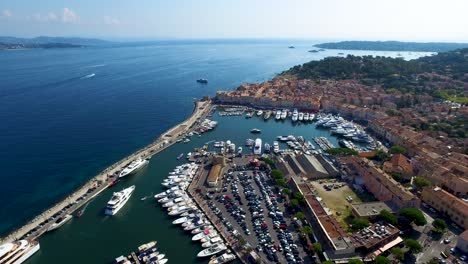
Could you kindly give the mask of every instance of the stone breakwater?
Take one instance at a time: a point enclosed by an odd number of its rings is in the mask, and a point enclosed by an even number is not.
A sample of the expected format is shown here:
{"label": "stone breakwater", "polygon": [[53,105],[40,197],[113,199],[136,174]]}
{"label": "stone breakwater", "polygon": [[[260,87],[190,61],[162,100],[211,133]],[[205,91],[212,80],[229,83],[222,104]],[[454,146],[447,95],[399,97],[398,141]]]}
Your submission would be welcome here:
{"label": "stone breakwater", "polygon": [[0,239],[0,244],[13,241],[22,238],[35,239],[47,231],[47,229],[54,221],[45,222],[53,216],[71,214],[78,209],[84,206],[89,202],[97,195],[106,189],[115,178],[114,175],[132,161],[139,157],[149,158],[175,143],[178,137],[189,132],[209,113],[212,107],[211,101],[199,101],[195,102],[195,107],[191,116],[186,120],[170,129],[161,135],[152,143],[110,166],[94,177],[64,199],[48,209],[21,227],[15,230],[6,236]]}

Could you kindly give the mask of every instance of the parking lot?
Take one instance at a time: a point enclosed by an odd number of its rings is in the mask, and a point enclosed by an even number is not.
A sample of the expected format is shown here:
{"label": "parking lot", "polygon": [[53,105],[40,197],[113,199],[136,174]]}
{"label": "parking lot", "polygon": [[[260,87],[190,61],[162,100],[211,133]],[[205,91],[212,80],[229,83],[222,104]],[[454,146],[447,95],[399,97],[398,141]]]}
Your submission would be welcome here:
{"label": "parking lot", "polygon": [[208,195],[211,198],[208,204],[211,209],[231,232],[235,235],[242,237],[244,241],[250,245],[265,262],[270,263],[313,263],[311,258],[307,256],[302,247],[299,236],[291,222],[291,217],[285,212],[284,203],[281,197],[270,183],[270,177],[264,172],[256,170],[249,170],[242,167],[237,167],[226,172],[222,185],[218,192]]}

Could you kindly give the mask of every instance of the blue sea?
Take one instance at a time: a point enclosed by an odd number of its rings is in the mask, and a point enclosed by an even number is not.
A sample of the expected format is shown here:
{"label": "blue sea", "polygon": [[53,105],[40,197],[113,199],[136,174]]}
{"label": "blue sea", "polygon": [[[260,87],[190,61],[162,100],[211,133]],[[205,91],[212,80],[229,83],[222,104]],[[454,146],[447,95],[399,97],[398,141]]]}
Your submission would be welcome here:
{"label": "blue sea", "polygon": [[[0,183],[0,201],[0,235],[4,235],[61,199],[109,165],[149,143],[164,131],[186,118],[192,112],[194,99],[206,95],[213,96],[217,90],[233,90],[242,83],[264,81],[295,65],[341,53],[362,55],[366,54],[396,56],[397,52],[350,51],[332,50],[316,53],[307,53],[317,41],[308,40],[204,40],[200,41],[172,41],[65,49],[41,49],[0,51]],[[425,54],[412,52],[402,54],[407,58],[415,58]],[[197,78],[205,78],[210,81],[207,85],[195,83]]]}

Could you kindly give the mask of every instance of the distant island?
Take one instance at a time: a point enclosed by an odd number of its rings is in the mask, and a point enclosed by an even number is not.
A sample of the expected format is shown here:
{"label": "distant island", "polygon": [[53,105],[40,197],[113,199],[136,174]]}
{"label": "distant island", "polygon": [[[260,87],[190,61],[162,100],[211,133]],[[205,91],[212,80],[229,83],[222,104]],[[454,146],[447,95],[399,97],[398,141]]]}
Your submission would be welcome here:
{"label": "distant island", "polygon": [[329,49],[354,50],[363,50],[386,51],[403,51],[426,52],[444,52],[464,48],[468,48],[468,43],[454,43],[432,42],[428,42],[424,43],[420,42],[411,42],[389,41],[343,41],[339,42],[335,42],[323,43],[315,45],[315,47]]}
{"label": "distant island", "polygon": [[73,48],[89,46],[97,46],[106,45],[112,43],[107,41],[98,39],[81,38],[69,37],[53,37],[43,36],[32,38],[20,38],[5,36],[0,36],[0,50],[22,49],[43,48],[47,49],[54,48]]}

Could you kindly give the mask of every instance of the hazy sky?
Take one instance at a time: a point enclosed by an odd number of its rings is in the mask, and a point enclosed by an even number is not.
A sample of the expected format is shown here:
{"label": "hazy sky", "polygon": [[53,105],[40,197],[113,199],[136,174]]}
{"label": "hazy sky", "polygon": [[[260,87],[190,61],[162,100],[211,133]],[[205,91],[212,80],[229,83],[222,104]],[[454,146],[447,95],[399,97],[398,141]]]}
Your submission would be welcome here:
{"label": "hazy sky", "polygon": [[305,0],[138,0],[134,1],[128,0],[0,0],[0,35],[7,35],[27,37],[42,35],[65,36],[144,38],[300,38],[333,39],[393,40],[439,41],[468,41],[468,0]]}

